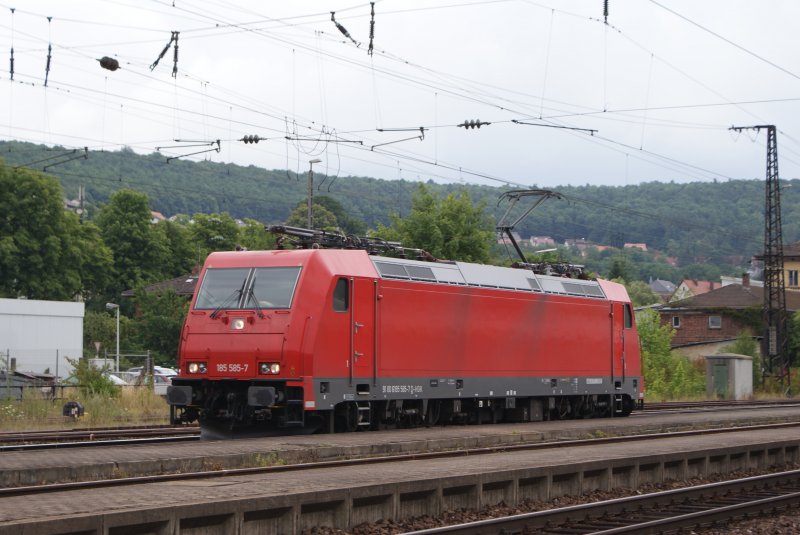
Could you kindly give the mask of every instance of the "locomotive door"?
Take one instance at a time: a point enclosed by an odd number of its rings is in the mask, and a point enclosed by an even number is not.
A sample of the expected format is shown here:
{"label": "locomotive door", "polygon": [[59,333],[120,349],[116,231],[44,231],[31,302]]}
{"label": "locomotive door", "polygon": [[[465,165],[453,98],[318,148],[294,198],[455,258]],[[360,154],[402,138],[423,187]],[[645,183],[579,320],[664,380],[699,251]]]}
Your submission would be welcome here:
{"label": "locomotive door", "polygon": [[350,374],[351,384],[354,380],[362,382],[366,379],[371,379],[375,383],[375,369],[376,327],[376,301],[377,281],[369,279],[363,279],[353,278],[351,282],[351,328],[350,332],[351,336]]}
{"label": "locomotive door", "polygon": [[614,386],[621,385],[625,379],[625,346],[626,342],[625,329],[630,322],[629,315],[631,310],[621,303],[612,303],[612,344],[611,367],[611,379]]}

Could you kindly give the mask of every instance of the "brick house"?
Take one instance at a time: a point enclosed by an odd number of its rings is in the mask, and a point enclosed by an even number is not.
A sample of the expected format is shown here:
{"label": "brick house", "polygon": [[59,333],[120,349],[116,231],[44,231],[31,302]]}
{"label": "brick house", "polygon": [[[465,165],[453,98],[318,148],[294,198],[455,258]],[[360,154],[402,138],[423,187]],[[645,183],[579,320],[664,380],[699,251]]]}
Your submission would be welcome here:
{"label": "brick house", "polygon": [[[678,349],[689,357],[698,357],[716,352],[721,347],[734,341],[741,332],[748,330],[757,338],[761,339],[762,333],[753,328],[753,322],[760,322],[764,297],[764,288],[750,285],[749,278],[745,276],[741,284],[732,284],[681,300],[668,303],[658,310],[662,325],[671,325],[675,331],[672,343],[673,349]],[[787,313],[791,315],[795,311],[800,309],[800,292],[786,292]]]}

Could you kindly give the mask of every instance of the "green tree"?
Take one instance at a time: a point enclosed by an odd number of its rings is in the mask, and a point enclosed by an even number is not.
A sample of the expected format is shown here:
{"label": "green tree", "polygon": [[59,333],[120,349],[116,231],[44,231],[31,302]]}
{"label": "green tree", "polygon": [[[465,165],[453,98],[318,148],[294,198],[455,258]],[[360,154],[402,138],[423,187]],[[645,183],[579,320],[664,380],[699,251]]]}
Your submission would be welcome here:
{"label": "green tree", "polygon": [[75,264],[80,266],[82,293],[83,299],[91,305],[95,306],[102,301],[113,280],[113,253],[103,240],[100,229],[93,223],[89,222],[77,223],[75,218],[68,217],[65,222],[65,229],[78,239],[73,244],[72,252]]}
{"label": "green tree", "polygon": [[796,366],[800,357],[800,311],[797,311],[787,319],[787,328],[788,348],[792,364]]}
{"label": "green tree", "polygon": [[[116,352],[116,317],[114,312],[94,310],[87,310],[84,317],[83,337],[84,343],[84,356],[94,358],[96,353],[102,358],[115,358]],[[120,338],[120,353],[124,354],[128,352],[142,350],[135,335],[136,327],[136,320],[120,314],[120,324],[119,328]],[[120,367],[124,369],[133,364],[122,357]],[[100,342],[99,352],[95,346],[95,342]]]}
{"label": "green tree", "polygon": [[234,250],[238,244],[239,234],[239,229],[235,221],[228,212],[207,214],[197,213],[193,216],[193,223],[190,228],[194,246],[199,253],[198,257],[205,259],[209,252]]}
{"label": "green tree", "polygon": [[150,350],[157,365],[173,366],[176,364],[181,329],[189,307],[189,302],[186,298],[178,296],[173,290],[157,293],[149,293],[139,288],[136,293],[135,298],[137,313],[134,326],[134,336],[139,347]]}
{"label": "green tree", "polygon": [[[313,208],[313,225],[315,229],[334,230],[338,229],[338,222],[336,216],[332,212],[322,205],[315,202]],[[301,202],[292,212],[286,222],[286,226],[294,226],[304,228],[308,226],[308,215],[307,204]]]}
{"label": "green tree", "polygon": [[197,265],[196,253],[192,245],[190,232],[184,225],[170,221],[162,221],[154,226],[154,231],[161,236],[160,240],[166,244],[168,252],[164,260],[163,269],[164,275],[168,277],[177,277],[191,272],[192,267]]}
{"label": "green tree", "polygon": [[341,231],[347,234],[364,235],[367,231],[367,225],[361,220],[350,216],[342,204],[330,196],[322,195],[314,197],[314,204],[322,206],[329,211],[335,216],[337,224]]}
{"label": "green tree", "polygon": [[687,358],[671,352],[671,340],[674,335],[674,331],[670,325],[661,325],[659,314],[652,310],[645,310],[637,314],[637,328],[640,340],[641,350],[647,397],[651,400],[673,399],[701,395],[705,390],[705,380],[704,373],[695,368]]}
{"label": "green tree", "polygon": [[111,285],[111,296],[116,299],[123,290],[136,288],[140,285],[159,280],[164,277],[164,266],[169,255],[168,247],[164,234],[157,232],[151,222],[151,212],[146,194],[124,189],[116,192],[111,196],[110,202],[103,207],[97,217],[97,222],[105,242],[113,252],[115,279],[115,283]]}
{"label": "green tree", "polygon": [[633,281],[627,283],[623,282],[625,285],[632,302],[635,307],[645,306],[655,304],[661,302],[661,297],[652,290],[648,284],[642,281]]}
{"label": "green tree", "polygon": [[474,206],[467,190],[461,190],[456,194],[450,193],[441,203],[439,209],[439,225],[444,239],[443,248],[443,257],[475,262],[487,262],[490,256],[489,252],[494,234],[489,218],[484,213],[486,203],[480,202]]}
{"label": "green tree", "polygon": [[58,183],[53,177],[25,168],[15,169],[0,165],[0,239],[0,295],[13,298],[22,297],[59,300],[72,299],[80,295],[94,293],[108,281],[104,272],[109,266],[110,254],[93,225],[82,226],[75,214],[64,210],[62,192]]}
{"label": "green tree", "polygon": [[431,193],[426,185],[420,184],[413,196],[411,213],[403,219],[394,213],[391,217],[391,225],[387,227],[380,226],[377,233],[383,239],[401,241],[404,246],[424,249],[436,257],[462,261],[485,262],[489,260],[493,234],[489,220],[484,213],[485,203],[479,202],[476,206],[472,203],[466,190],[461,190],[458,194],[450,193],[442,202]]}
{"label": "green tree", "polygon": [[249,250],[269,250],[275,248],[275,238],[271,233],[267,232],[263,224],[253,219],[244,219],[245,225],[240,228],[239,243]]}
{"label": "green tree", "polygon": [[[103,312],[87,310],[84,316],[83,327],[83,336],[84,356],[93,357],[97,354],[102,357],[105,353],[114,354],[116,350],[116,326],[115,317]],[[96,349],[95,342],[100,342],[100,350]]]}
{"label": "green tree", "polygon": [[625,281],[630,280],[629,263],[625,256],[621,255],[617,255],[612,261],[610,270],[608,274],[608,279],[621,279]]}

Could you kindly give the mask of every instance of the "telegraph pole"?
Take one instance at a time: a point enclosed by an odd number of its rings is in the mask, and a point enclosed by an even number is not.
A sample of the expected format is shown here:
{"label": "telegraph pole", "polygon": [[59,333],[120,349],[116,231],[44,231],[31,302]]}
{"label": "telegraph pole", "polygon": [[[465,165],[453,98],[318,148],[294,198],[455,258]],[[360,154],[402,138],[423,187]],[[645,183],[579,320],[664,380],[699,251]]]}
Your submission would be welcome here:
{"label": "telegraph pole", "polygon": [[746,127],[731,127],[731,130],[739,132],[746,129],[760,130],[765,129],[767,133],[767,144],[764,247],[764,292],[763,315],[765,324],[764,343],[766,357],[765,362],[764,378],[773,377],[778,381],[786,394],[791,396],[790,367],[790,358],[788,347],[784,265],[780,200],[780,185],[778,167],[776,127],[772,125],[758,125]]}

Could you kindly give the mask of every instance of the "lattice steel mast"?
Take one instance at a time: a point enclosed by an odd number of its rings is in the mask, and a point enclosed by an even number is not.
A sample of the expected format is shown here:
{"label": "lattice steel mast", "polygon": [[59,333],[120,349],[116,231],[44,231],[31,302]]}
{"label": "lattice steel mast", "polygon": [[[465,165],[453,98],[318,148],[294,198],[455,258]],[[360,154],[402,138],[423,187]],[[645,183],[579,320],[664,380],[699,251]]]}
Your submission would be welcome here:
{"label": "lattice steel mast", "polygon": [[790,357],[788,349],[787,322],[781,213],[780,202],[780,185],[778,167],[776,127],[773,125],[759,125],[747,127],[732,127],[731,129],[740,132],[745,129],[767,130],[767,160],[765,200],[764,260],[764,294],[763,313],[765,325],[764,344],[766,351],[764,378],[772,377],[778,381],[787,395],[791,393],[790,370]]}

